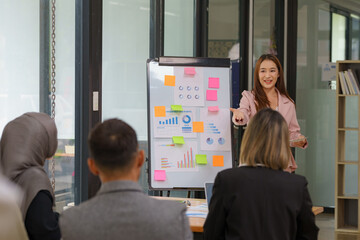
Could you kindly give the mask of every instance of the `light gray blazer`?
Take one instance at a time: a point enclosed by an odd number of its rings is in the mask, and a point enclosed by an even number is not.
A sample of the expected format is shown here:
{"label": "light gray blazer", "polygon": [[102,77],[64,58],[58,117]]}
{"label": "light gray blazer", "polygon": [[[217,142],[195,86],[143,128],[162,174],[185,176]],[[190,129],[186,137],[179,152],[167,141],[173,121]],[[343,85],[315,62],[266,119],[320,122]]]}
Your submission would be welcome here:
{"label": "light gray blazer", "polygon": [[60,217],[60,227],[63,240],[75,240],[84,239],[88,240],[103,239],[119,239],[138,240],[147,239],[166,240],[170,239],[175,240],[193,239],[193,237],[186,214],[186,207],[181,203],[170,201],[164,201],[151,198],[144,194],[141,188],[137,183],[130,181],[115,181],[104,183],[95,197],[75,207],[73,207],[63,212]]}

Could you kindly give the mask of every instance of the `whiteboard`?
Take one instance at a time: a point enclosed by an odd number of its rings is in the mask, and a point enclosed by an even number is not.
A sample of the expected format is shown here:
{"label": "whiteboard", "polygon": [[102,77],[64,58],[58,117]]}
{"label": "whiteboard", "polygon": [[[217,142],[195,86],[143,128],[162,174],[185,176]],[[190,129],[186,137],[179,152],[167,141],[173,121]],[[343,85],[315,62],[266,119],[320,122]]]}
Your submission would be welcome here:
{"label": "whiteboard", "polygon": [[[222,170],[233,167],[232,146],[231,115],[229,109],[231,105],[231,89],[230,85],[231,73],[229,59],[162,57],[158,60],[148,60],[147,67],[148,99],[148,125],[149,163],[148,168],[150,189],[158,190],[175,189],[196,189],[203,188],[205,182],[213,182],[217,173]],[[183,138],[184,144],[175,144],[173,137]],[[182,110],[178,111],[174,108],[181,106]]]}

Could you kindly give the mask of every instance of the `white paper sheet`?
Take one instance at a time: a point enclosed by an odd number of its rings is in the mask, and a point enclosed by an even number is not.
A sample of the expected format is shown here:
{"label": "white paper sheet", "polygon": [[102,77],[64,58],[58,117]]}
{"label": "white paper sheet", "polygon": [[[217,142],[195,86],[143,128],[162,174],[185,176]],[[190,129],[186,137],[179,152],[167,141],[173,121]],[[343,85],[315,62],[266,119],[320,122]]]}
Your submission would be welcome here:
{"label": "white paper sheet", "polygon": [[204,121],[204,133],[200,133],[200,146],[201,150],[218,151],[231,151],[231,132],[230,127],[231,125],[228,119],[230,114],[228,109],[221,109],[217,112],[209,112],[207,108],[200,109],[200,121]]}
{"label": "white paper sheet", "polygon": [[166,110],[166,117],[153,117],[154,128],[154,138],[171,138],[174,136],[182,136],[185,138],[196,138],[198,134],[193,133],[192,122],[195,121],[194,116],[194,109],[187,109],[181,112],[173,111],[172,112],[170,108]]}
{"label": "white paper sheet", "polygon": [[176,145],[169,141],[163,141],[161,142],[156,142],[155,145],[156,146],[155,151],[155,159],[156,169],[161,170],[165,170],[168,172],[179,172],[198,171],[198,167],[195,160],[195,155],[197,152],[197,141],[185,141],[185,144],[181,145]]}
{"label": "white paper sheet", "polygon": [[174,102],[176,105],[189,106],[204,106],[205,101],[203,72],[202,68],[196,68],[196,75],[188,75],[184,74],[184,69],[175,67],[174,72],[175,77],[176,75],[176,81],[174,89]]}

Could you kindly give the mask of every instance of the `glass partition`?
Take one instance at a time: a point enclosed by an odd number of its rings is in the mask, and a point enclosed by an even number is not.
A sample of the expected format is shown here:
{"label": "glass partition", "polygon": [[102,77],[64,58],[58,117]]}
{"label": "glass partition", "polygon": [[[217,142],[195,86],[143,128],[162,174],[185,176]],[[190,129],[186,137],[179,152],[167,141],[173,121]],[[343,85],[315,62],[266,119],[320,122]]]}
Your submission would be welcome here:
{"label": "glass partition", "polygon": [[165,0],[164,31],[164,56],[185,56],[190,57],[194,56],[194,24],[195,20],[194,13],[194,0]]}
{"label": "glass partition", "polygon": [[39,50],[39,16],[40,12],[39,5],[39,1],[32,1],[22,0],[16,1],[10,0],[6,0],[1,2],[0,15],[0,107],[0,134],[2,134],[3,129],[7,123],[22,114],[29,111],[39,111],[39,63],[40,59]]}
{"label": "glass partition", "polygon": [[74,197],[75,155],[75,2],[71,0],[56,1],[56,77],[56,114],[55,119],[58,130],[58,149],[55,155],[55,177],[56,183],[55,185],[57,209],[60,213],[67,204],[73,205]]}
{"label": "glass partition", "polygon": [[351,47],[351,59],[354,60],[359,60],[360,58],[360,15],[352,14],[351,15],[351,34],[352,38],[351,41],[352,46]]}
{"label": "glass partition", "polygon": [[321,64],[330,62],[330,42],[331,16],[329,4],[321,0],[300,0],[298,7],[298,35],[297,58],[297,76],[296,106],[298,122],[301,128],[301,133],[308,138],[309,145],[306,150],[296,149],[296,153],[295,157],[298,167],[296,173],[305,176],[309,183],[309,190],[314,205],[323,206],[334,206],[335,144],[335,113],[336,109],[335,102],[335,91],[329,89],[329,83],[321,81]]}
{"label": "glass partition", "polygon": [[256,61],[262,54],[269,53],[277,55],[276,31],[275,22],[275,0],[254,0],[254,12],[253,14],[254,18],[253,29],[254,27],[253,46],[253,66],[255,66]]}
{"label": "glass partition", "polygon": [[[306,150],[296,149],[296,153],[295,158],[298,165],[297,173],[305,176],[309,183],[309,189],[314,205],[330,207],[334,206],[335,178],[335,165],[336,93],[334,84],[329,81],[322,81],[322,68],[323,64],[345,59],[347,50],[346,45],[347,40],[346,18],[342,15],[331,12],[331,6],[327,1],[319,0],[299,0],[298,5],[298,29],[297,52],[297,76],[296,107],[298,120],[300,125],[302,134],[308,138],[309,145]],[[357,119],[356,112],[348,110],[357,108],[355,101],[348,101],[346,112],[350,114],[345,119]],[[352,179],[347,187],[349,191],[357,188],[357,177],[355,171],[350,171],[347,177]],[[350,152],[357,152],[356,145],[355,148],[347,150]]]}
{"label": "glass partition", "polygon": [[[147,152],[147,84],[146,63],[149,56],[150,16],[150,0],[103,0],[103,40],[102,73],[102,120],[113,118],[119,118],[125,121],[135,129],[140,144],[140,148]],[[141,174],[140,183],[146,191],[147,189],[147,179],[146,166],[144,166]]]}
{"label": "glass partition", "polygon": [[333,62],[337,60],[345,60],[346,56],[346,17],[336,13],[332,13],[332,34],[331,38],[332,44],[331,54],[331,58]]}
{"label": "glass partition", "polygon": [[140,141],[147,141],[147,105],[146,62],[149,56],[149,35],[150,1],[144,0],[103,0],[103,56],[102,85],[102,120],[116,117],[122,119],[131,125],[136,131]]}
{"label": "glass partition", "polygon": [[228,57],[232,60],[238,60],[240,55],[239,28],[239,0],[230,0],[226,1],[216,0],[209,0],[208,21],[209,21],[208,28],[208,56],[211,57],[226,58]]}
{"label": "glass partition", "polygon": [[[50,90],[49,86],[50,56],[50,51],[47,47],[50,43],[51,16],[50,1],[5,0],[1,2],[0,15],[0,131],[1,135],[5,125],[10,121],[26,112],[50,112]],[[74,112],[74,106],[75,44],[75,3],[71,0],[57,1],[56,10],[56,51],[55,55],[56,59],[56,93],[56,113],[55,120],[58,130],[58,149],[55,156],[55,196],[57,211],[62,211],[64,206],[74,201]],[[45,168],[51,177],[49,162],[46,161]],[[41,110],[40,106],[47,106]],[[39,90],[45,88],[44,92]],[[41,46],[40,42],[45,43]]]}

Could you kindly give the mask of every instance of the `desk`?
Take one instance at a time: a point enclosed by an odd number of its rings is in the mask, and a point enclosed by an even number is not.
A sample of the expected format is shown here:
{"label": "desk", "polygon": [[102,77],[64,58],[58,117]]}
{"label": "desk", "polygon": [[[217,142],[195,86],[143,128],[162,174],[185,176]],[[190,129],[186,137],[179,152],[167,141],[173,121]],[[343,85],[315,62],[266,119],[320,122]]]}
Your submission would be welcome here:
{"label": "desk", "polygon": [[[192,232],[203,232],[203,226],[205,222],[205,218],[197,217],[189,217],[190,229],[191,227]],[[154,198],[162,200],[184,201],[190,201],[192,207],[193,206],[198,206],[207,202],[206,201],[205,199],[184,198],[164,197],[154,197]],[[323,207],[318,207],[314,206],[313,208],[312,206],[312,210],[315,216],[323,212]]]}

